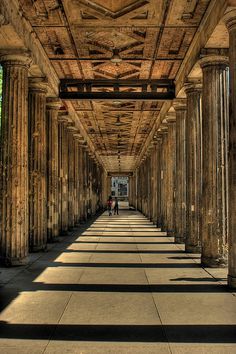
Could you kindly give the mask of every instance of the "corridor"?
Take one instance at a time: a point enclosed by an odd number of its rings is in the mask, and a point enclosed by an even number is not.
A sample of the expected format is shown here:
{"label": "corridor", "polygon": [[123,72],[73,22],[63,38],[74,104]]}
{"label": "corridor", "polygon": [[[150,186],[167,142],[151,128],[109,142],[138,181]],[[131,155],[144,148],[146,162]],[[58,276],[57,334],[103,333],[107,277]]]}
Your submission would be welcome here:
{"label": "corridor", "polygon": [[10,268],[0,273],[1,285],[0,352],[4,354],[75,353],[112,353],[116,354],[121,353],[162,353],[236,353],[236,293],[232,293],[226,286],[226,269],[204,269],[200,267],[199,254],[184,254],[184,245],[175,244],[173,238],[168,237],[138,212],[130,210],[122,210],[119,216],[107,216],[106,212],[89,223],[85,224],[50,246],[50,252],[31,254],[30,264],[22,268]]}

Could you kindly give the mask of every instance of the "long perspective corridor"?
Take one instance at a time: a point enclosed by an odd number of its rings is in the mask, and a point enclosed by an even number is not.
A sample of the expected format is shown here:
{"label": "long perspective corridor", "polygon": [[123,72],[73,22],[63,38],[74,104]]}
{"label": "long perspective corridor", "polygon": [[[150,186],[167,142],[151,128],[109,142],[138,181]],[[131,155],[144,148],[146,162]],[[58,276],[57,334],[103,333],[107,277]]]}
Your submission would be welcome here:
{"label": "long perspective corridor", "polygon": [[236,0],[0,0],[0,354],[210,354],[236,354]]}
{"label": "long perspective corridor", "polygon": [[32,354],[49,353],[181,353],[234,353],[236,349],[236,295],[226,290],[226,271],[199,268],[199,255],[185,255],[183,245],[175,245],[173,237],[167,237],[166,233],[157,228],[139,212],[124,210],[117,216],[108,216],[105,212],[88,226],[74,231],[51,249],[50,253],[43,253],[26,268],[22,270],[5,285],[3,294],[7,301],[12,300],[2,312],[0,319],[0,353],[28,353]]}

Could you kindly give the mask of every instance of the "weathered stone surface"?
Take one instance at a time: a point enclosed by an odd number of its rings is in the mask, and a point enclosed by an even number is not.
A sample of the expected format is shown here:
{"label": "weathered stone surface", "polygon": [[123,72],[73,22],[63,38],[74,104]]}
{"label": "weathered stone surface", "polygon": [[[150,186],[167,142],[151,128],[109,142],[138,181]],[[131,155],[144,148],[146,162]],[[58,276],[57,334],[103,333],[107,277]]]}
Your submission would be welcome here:
{"label": "weathered stone surface", "polygon": [[211,267],[215,267],[226,266],[227,262],[227,198],[227,173],[228,131],[228,116],[227,81],[227,74],[228,58],[220,56],[207,56],[201,59],[201,65],[203,72],[203,84],[202,107],[203,111],[202,124],[203,137],[202,142],[203,169],[202,210],[201,233],[202,237],[202,264]]}
{"label": "weathered stone surface", "polygon": [[168,114],[166,117],[168,129],[167,146],[167,173],[168,177],[167,196],[167,231],[169,235],[173,236],[175,231],[175,224],[176,220],[175,215],[175,205],[176,183],[176,114]]}
{"label": "weathered stone surface", "polygon": [[46,249],[47,239],[47,161],[46,130],[46,100],[47,86],[43,79],[30,79],[29,84],[29,163],[29,241],[30,251],[40,251]]}
{"label": "weathered stone surface", "polygon": [[176,200],[175,207],[176,229],[175,242],[180,243],[184,243],[186,238],[186,100],[177,100],[174,102],[174,106],[176,113]]}
{"label": "weathered stone surface", "polygon": [[186,85],[185,89],[187,97],[187,108],[186,131],[186,148],[187,170],[187,220],[186,235],[185,250],[189,253],[197,253],[201,252],[200,218],[200,211],[202,192],[202,122],[201,97],[202,85],[197,83],[190,83]]}
{"label": "weathered stone surface", "polygon": [[28,248],[28,220],[28,128],[28,107],[27,103],[28,95],[28,69],[30,61],[29,56],[24,54],[15,56],[13,52],[11,55],[5,55],[0,58],[1,64],[3,67],[3,90],[2,111],[1,130],[0,161],[1,165],[0,182],[0,211],[1,245],[0,249],[2,262],[7,265],[20,265],[27,262]]}
{"label": "weathered stone surface", "polygon": [[230,92],[229,127],[229,171],[228,169],[229,177],[229,218],[228,223],[229,227],[228,231],[229,253],[228,265],[229,269],[228,276],[228,283],[231,288],[236,288],[236,217],[235,219],[236,211],[236,142],[236,96],[235,92],[236,88],[236,73],[235,69],[236,55],[236,10],[235,9],[226,14],[225,20],[229,33],[229,66],[230,88]]}
{"label": "weathered stone surface", "polygon": [[59,205],[59,156],[59,137],[58,133],[59,129],[58,124],[58,111],[61,105],[60,101],[56,99],[47,99],[47,143],[48,147],[47,154],[47,177],[48,181],[47,196],[48,213],[47,218],[47,237],[49,242],[53,242],[59,234],[59,218],[60,214]]}

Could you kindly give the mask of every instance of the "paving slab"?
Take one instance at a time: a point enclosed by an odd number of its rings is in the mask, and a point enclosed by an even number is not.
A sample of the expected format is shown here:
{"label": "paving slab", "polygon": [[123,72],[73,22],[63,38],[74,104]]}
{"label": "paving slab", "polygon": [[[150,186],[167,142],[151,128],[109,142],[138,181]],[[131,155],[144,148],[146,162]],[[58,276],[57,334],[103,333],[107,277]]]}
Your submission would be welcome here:
{"label": "paving slab", "polygon": [[169,237],[138,212],[122,211],[119,216],[108,217],[106,213],[97,218],[94,223],[74,231],[59,240],[62,242],[49,246],[49,251],[32,257],[29,266],[8,270],[0,269],[1,294],[0,309],[0,353],[7,354],[15,353],[19,354],[88,353],[160,354],[219,353],[236,353],[236,296],[226,288],[226,269],[218,269],[200,268],[200,254],[185,254],[184,245],[174,244],[174,237]]}

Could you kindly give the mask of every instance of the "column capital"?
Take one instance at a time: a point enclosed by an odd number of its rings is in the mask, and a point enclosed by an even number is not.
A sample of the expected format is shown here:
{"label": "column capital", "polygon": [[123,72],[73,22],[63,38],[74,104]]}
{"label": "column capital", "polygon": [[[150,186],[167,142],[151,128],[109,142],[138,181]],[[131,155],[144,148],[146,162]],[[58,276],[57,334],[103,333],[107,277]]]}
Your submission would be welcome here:
{"label": "column capital", "polygon": [[13,65],[20,66],[29,67],[32,61],[32,59],[30,55],[30,52],[26,50],[2,50],[4,51],[0,51],[0,61],[2,65],[8,65],[12,66]]}
{"label": "column capital", "polygon": [[200,66],[202,69],[209,66],[214,66],[218,65],[227,66],[229,65],[229,57],[223,54],[221,56],[220,52],[219,54],[215,53],[217,54],[212,53],[211,55],[210,53],[202,56],[201,57],[199,61]]}
{"label": "column capital", "polygon": [[68,112],[63,112],[59,114],[58,117],[58,122],[61,123],[69,124],[71,122],[70,117],[67,113]]}
{"label": "column capital", "polygon": [[47,93],[48,89],[48,83],[47,79],[42,77],[43,78],[37,77],[33,77],[29,78],[29,90],[32,91],[40,93]]}
{"label": "column capital", "polygon": [[177,111],[185,111],[186,109],[186,103],[187,103],[186,99],[182,99],[178,98],[180,99],[176,98],[178,99],[173,100],[173,106],[176,112]]}
{"label": "column capital", "polygon": [[159,134],[163,135],[168,133],[168,125],[166,123],[163,123],[159,126],[158,130],[158,134]]}
{"label": "column capital", "polygon": [[167,125],[168,125],[172,124],[176,122],[176,112],[168,112],[165,117],[165,119],[167,123]]}
{"label": "column capital", "polygon": [[230,10],[226,11],[226,12],[223,17],[222,19],[226,26],[229,32],[232,30],[236,29],[236,8],[231,8]]}
{"label": "column capital", "polygon": [[49,110],[58,110],[62,107],[62,103],[60,99],[58,98],[49,97],[48,99],[47,97],[46,104],[46,108]]}
{"label": "column capital", "polygon": [[195,92],[202,92],[202,82],[200,81],[187,81],[184,86],[185,93],[187,94]]}

